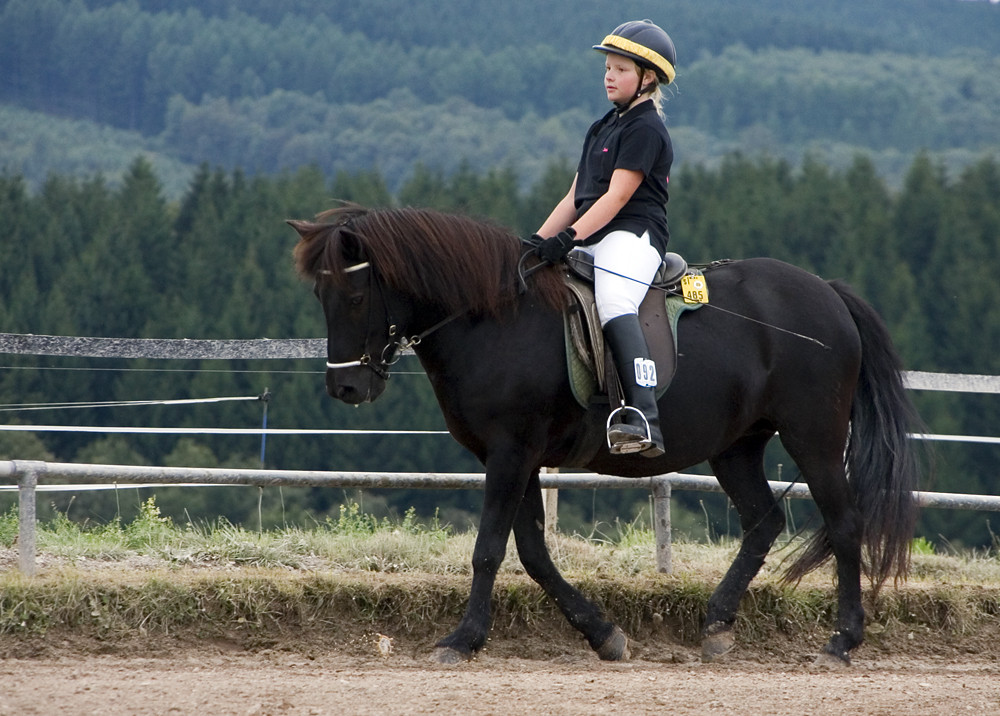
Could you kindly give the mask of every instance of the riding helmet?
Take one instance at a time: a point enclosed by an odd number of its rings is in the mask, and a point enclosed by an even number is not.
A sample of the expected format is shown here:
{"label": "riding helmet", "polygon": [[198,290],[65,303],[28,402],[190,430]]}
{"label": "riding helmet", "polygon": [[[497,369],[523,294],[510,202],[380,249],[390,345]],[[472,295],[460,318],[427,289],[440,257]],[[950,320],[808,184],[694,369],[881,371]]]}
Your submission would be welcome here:
{"label": "riding helmet", "polygon": [[600,45],[594,45],[593,49],[603,52],[624,56],[634,60],[642,67],[654,70],[660,83],[669,85],[675,78],[676,52],[673,42],[666,32],[649,19],[640,21],[630,21],[619,26],[610,34],[606,36]]}

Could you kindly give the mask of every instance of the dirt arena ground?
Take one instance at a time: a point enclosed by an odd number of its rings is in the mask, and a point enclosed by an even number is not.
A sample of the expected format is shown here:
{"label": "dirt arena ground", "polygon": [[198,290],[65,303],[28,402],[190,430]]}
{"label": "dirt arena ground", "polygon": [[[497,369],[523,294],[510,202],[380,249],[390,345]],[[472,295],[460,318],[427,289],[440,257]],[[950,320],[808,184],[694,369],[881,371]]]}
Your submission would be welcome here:
{"label": "dirt arena ground", "polygon": [[[41,633],[0,635],[0,716],[89,714],[233,716],[396,714],[702,714],[798,716],[880,715],[919,716],[1000,715],[1000,625],[991,617],[958,635],[917,628],[878,633],[874,624],[850,667],[828,670],[813,666],[813,658],[829,635],[825,628],[773,631],[761,644],[739,639],[736,649],[716,663],[702,664],[696,644],[682,640],[667,626],[645,624],[631,635],[631,662],[602,663],[560,615],[508,623],[499,611],[489,643],[474,660],[447,667],[429,661],[434,642],[455,624],[451,615],[434,624],[423,617],[364,622],[347,610],[314,623],[278,614],[267,629],[200,623],[142,634],[127,632],[103,633],[94,626],[54,626]],[[407,575],[367,576],[394,585],[408,583]]]}
{"label": "dirt arena ground", "polygon": [[136,714],[302,715],[323,714],[612,714],[770,714],[784,716],[859,714],[912,715],[1000,714],[1000,659],[997,654],[909,654],[891,659],[861,648],[850,668],[834,671],[813,668],[804,653],[799,659],[768,663],[765,655],[728,655],[721,663],[701,664],[694,651],[674,646],[660,654],[639,648],[639,656],[626,664],[604,664],[582,647],[551,657],[551,648],[529,642],[507,645],[500,653],[488,647],[476,660],[454,666],[431,664],[424,648],[393,644],[381,654],[373,638],[370,649],[295,648],[291,645],[252,650],[226,643],[169,645],[160,654],[153,648],[96,653],[75,645],[45,649],[39,656],[0,658],[0,714]]}

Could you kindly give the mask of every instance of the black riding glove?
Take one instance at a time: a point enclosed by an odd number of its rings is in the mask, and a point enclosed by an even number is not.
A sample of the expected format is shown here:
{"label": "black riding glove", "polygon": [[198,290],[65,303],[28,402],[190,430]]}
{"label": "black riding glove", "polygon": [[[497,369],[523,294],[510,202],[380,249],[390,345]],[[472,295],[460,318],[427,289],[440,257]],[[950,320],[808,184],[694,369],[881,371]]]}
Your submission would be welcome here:
{"label": "black riding glove", "polygon": [[542,260],[553,264],[562,261],[569,252],[577,244],[574,240],[576,232],[571,226],[558,234],[542,241],[536,249],[536,255]]}

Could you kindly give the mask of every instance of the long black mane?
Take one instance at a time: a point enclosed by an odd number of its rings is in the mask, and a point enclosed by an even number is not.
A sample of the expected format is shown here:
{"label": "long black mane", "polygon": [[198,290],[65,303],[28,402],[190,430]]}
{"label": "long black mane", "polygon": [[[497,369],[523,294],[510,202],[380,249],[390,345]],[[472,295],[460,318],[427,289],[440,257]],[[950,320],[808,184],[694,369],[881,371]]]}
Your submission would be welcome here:
{"label": "long black mane", "polygon": [[[299,225],[302,238],[294,250],[297,271],[311,280],[321,277],[335,282],[344,276],[344,269],[361,257],[370,262],[385,283],[420,300],[442,305],[449,312],[465,311],[500,316],[511,307],[518,295],[517,269],[524,249],[519,239],[508,230],[487,222],[425,209],[368,209],[354,205],[346,205],[319,214],[314,223]],[[530,290],[555,309],[565,304],[565,292],[557,270],[541,270],[528,280]],[[532,257],[526,265],[537,263]]]}

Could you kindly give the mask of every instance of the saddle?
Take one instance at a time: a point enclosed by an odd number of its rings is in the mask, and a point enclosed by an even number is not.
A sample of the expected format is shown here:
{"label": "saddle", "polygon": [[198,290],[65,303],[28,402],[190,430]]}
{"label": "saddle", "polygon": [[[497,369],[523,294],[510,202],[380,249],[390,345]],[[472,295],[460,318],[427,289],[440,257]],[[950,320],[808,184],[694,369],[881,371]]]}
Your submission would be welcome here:
{"label": "saddle", "polygon": [[[568,367],[574,395],[582,407],[588,407],[594,397],[617,392],[617,380],[612,361],[607,360],[604,338],[596,308],[593,284],[594,270],[592,254],[577,249],[570,252],[566,259],[569,270],[563,279],[575,300],[564,315]],[[639,309],[639,318],[652,359],[656,362],[660,385],[656,392],[658,398],[666,391],[676,369],[676,325],[681,313],[700,307],[701,303],[686,303],[678,286],[686,275],[701,275],[701,270],[689,268],[685,260],[676,253],[667,253]]]}

